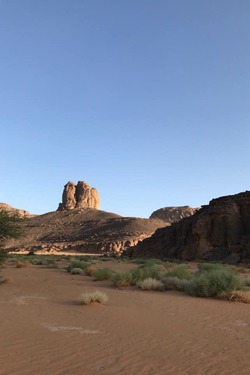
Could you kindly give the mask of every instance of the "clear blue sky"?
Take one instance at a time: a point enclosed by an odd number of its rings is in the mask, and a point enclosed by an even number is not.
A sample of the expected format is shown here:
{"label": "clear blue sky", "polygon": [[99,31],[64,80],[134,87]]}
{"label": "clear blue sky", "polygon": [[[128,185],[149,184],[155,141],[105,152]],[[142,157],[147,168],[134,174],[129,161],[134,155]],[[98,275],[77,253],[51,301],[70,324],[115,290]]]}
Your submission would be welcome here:
{"label": "clear blue sky", "polygon": [[99,191],[101,199],[101,209],[127,216],[147,217],[156,209],[167,206],[189,205],[195,207],[205,204],[213,198],[250,189],[250,21],[250,0],[0,0],[0,132],[1,136],[0,167],[1,174],[0,201],[36,214],[55,210],[60,202],[64,184],[71,181],[85,180]]}

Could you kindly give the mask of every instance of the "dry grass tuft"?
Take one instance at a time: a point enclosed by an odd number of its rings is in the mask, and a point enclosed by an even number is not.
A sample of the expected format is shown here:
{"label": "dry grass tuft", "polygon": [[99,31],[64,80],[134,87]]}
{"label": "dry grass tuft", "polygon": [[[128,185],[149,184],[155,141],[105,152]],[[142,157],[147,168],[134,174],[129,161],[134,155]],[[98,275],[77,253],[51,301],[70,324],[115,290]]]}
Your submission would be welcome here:
{"label": "dry grass tuft", "polygon": [[101,303],[102,304],[107,302],[108,300],[108,296],[103,292],[97,290],[95,291],[89,292],[85,292],[81,294],[80,299],[80,304],[83,305],[87,305],[93,302]]}
{"label": "dry grass tuft", "polygon": [[6,277],[8,278],[0,279],[0,284],[9,284],[14,283],[14,279],[10,277]]}
{"label": "dry grass tuft", "polygon": [[148,278],[138,282],[137,283],[138,288],[143,289],[141,290],[154,291],[162,291],[166,288],[164,288],[164,284],[159,280],[152,278]]}
{"label": "dry grass tuft", "polygon": [[71,274],[74,275],[83,275],[84,273],[84,271],[80,268],[74,268],[71,270]]}
{"label": "dry grass tuft", "polygon": [[23,262],[19,261],[18,263],[17,261],[16,268],[25,268],[29,265],[28,264],[27,262]]}
{"label": "dry grass tuft", "polygon": [[89,266],[89,267],[85,269],[85,275],[90,276],[92,277],[96,271],[98,269],[94,266]]}
{"label": "dry grass tuft", "polygon": [[227,300],[231,302],[240,302],[250,304],[250,292],[238,290],[232,290],[234,291],[226,292],[222,292],[218,297],[221,299]]}

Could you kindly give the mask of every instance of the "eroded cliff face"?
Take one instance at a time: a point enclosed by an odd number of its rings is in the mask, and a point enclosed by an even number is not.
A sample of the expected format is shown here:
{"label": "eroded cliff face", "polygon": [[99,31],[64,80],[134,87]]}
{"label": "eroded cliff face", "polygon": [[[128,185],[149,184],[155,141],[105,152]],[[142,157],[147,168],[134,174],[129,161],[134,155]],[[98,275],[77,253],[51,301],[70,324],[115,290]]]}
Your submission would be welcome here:
{"label": "eroded cliff face", "polygon": [[68,210],[79,209],[83,208],[83,209],[87,208],[100,209],[100,200],[98,192],[95,188],[91,188],[87,182],[83,181],[78,181],[77,185],[74,184],[74,182],[69,182],[64,186],[64,190],[62,196],[62,203],[59,204],[58,210]]}
{"label": "eroded cliff face", "polygon": [[204,206],[192,216],[186,218],[165,228],[159,229],[149,238],[138,244],[132,251],[132,256],[165,257],[172,257],[187,260],[201,259],[206,260],[222,260],[229,262],[236,263],[242,261],[250,262],[250,191],[246,192],[214,199],[206,206]]}

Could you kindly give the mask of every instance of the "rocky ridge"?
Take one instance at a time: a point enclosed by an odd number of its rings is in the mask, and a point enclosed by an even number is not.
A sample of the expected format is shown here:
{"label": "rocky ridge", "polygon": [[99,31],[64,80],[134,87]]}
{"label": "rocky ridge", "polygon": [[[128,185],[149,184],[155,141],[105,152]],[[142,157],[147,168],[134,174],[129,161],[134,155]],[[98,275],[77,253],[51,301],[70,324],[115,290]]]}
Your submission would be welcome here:
{"label": "rocky ridge", "polygon": [[18,216],[22,218],[31,217],[36,216],[31,214],[28,211],[20,209],[15,208],[5,203],[0,203],[0,210],[4,210],[8,212],[13,214],[17,214]]}
{"label": "rocky ridge", "polygon": [[187,206],[179,206],[175,207],[167,207],[161,208],[155,211],[151,214],[149,218],[152,219],[161,219],[165,221],[170,224],[177,222],[186,217],[193,215],[200,208],[194,208]]}
{"label": "rocky ridge", "polygon": [[131,250],[131,256],[158,257],[163,257],[176,258],[184,260],[194,260],[199,259],[211,261],[217,261],[222,260],[230,263],[245,262],[250,262],[250,190],[236,195],[225,196],[209,201],[209,205],[204,206],[193,215],[173,224],[169,227],[158,229],[151,237],[144,240]]}
{"label": "rocky ridge", "polygon": [[124,250],[135,245],[140,241],[152,235],[157,228],[167,225],[164,221],[155,219],[147,219],[128,217],[122,217],[116,214],[89,208],[84,209],[80,209],[56,211],[34,217],[26,220],[22,223],[25,234],[21,239],[15,240],[10,240],[7,245],[10,250],[21,251],[36,251],[41,250],[45,252],[51,252],[70,251],[82,253],[94,253],[99,254],[106,253],[113,254],[111,253],[119,254]]}

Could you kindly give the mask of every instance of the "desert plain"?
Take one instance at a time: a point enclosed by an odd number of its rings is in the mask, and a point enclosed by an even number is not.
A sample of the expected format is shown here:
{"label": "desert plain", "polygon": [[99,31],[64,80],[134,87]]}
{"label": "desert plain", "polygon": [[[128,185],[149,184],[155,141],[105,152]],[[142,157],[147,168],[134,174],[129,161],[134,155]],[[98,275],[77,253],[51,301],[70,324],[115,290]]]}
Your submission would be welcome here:
{"label": "desert plain", "polygon": [[[8,261],[1,271],[1,277],[8,281],[0,285],[1,330],[0,341],[0,375],[111,375],[115,374],[128,375],[195,375],[212,374],[229,375],[250,373],[250,308],[247,304],[204,298],[195,298],[176,291],[157,292],[140,290],[134,287],[115,288],[109,280],[95,282],[92,277],[84,275],[73,275],[65,271],[63,262],[56,268],[50,268],[40,265],[26,264],[26,267],[17,268],[15,263]],[[96,290],[104,291],[109,298],[106,304],[93,303],[88,305],[80,305],[79,298],[82,292]],[[129,261],[121,262],[111,260],[104,263],[97,261],[96,267],[108,267],[114,270],[127,270],[136,266]]]}

